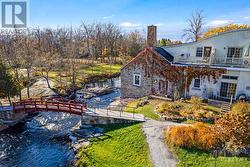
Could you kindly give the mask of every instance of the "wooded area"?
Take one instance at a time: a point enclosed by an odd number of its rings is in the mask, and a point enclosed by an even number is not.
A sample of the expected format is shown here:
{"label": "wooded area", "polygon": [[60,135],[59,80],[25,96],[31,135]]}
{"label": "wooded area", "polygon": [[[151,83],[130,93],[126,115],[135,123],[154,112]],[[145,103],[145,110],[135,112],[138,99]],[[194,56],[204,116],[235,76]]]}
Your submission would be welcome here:
{"label": "wooded area", "polygon": [[67,28],[59,28],[55,29],[49,28],[42,29],[40,28],[18,29],[11,30],[9,29],[0,30],[0,58],[3,60],[4,64],[13,75],[14,80],[18,86],[19,94],[21,94],[21,90],[23,87],[27,87],[27,94],[29,98],[29,88],[32,78],[32,73],[43,77],[47,80],[48,86],[50,89],[49,77],[50,72],[56,71],[60,81],[61,80],[61,76],[66,75],[70,78],[70,84],[73,88],[76,86],[78,74],[81,62],[86,60],[88,64],[104,63],[112,65],[117,63],[122,64],[126,62],[131,56],[135,56],[141,49],[145,47],[145,39],[137,30],[126,34],[122,33],[121,29],[116,25],[109,23],[91,23],[93,24],[82,23],[80,27],[74,28],[71,27]]}

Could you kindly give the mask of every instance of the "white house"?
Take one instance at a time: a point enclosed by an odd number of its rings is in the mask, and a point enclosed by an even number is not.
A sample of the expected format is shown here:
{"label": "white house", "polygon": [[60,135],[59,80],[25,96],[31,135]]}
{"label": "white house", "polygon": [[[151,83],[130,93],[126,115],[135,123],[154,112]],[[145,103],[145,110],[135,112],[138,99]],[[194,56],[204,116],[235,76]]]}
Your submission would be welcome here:
{"label": "white house", "polygon": [[223,68],[227,70],[227,73],[223,75],[216,83],[206,80],[202,80],[199,78],[194,79],[189,89],[189,97],[194,95],[209,98],[216,98],[229,99],[233,97],[235,99],[241,95],[245,95],[250,97],[250,29],[242,29],[240,30],[235,30],[218,34],[214,36],[195,42],[167,46],[161,47],[164,49],[174,57],[173,65],[183,64],[182,65],[188,64],[192,64],[205,65],[218,68]]}

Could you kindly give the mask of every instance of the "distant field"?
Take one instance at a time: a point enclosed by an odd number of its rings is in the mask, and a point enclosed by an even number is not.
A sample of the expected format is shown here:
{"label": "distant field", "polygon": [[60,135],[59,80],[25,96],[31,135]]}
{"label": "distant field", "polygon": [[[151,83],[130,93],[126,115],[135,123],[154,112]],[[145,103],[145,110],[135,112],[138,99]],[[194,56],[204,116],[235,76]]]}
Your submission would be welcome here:
{"label": "distant field", "polygon": [[[84,81],[84,79],[91,77],[97,76],[97,74],[100,78],[102,76],[115,74],[120,72],[121,66],[120,64],[109,65],[107,64],[97,64],[89,65],[81,64],[78,71],[77,78],[77,84],[79,84]],[[57,71],[53,71],[49,73],[49,78],[53,80],[54,81],[59,81],[59,72]],[[68,73],[65,71],[62,76],[62,81],[65,82],[69,83],[70,82],[70,78]]]}

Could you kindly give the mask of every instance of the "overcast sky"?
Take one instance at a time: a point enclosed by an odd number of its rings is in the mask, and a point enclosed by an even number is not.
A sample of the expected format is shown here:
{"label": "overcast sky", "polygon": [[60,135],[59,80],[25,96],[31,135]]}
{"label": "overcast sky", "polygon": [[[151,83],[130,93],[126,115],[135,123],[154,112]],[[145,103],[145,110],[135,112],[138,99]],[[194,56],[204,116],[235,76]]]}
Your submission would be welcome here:
{"label": "overcast sky", "polygon": [[111,22],[120,26],[124,32],[137,29],[140,30],[146,30],[147,25],[153,24],[158,26],[158,38],[162,38],[179,39],[180,41],[184,29],[187,25],[187,19],[191,16],[193,11],[198,10],[202,10],[205,17],[205,26],[209,27],[225,25],[231,23],[243,23],[250,24],[250,0],[29,0],[29,25],[33,27],[36,26],[44,27],[73,26],[79,25],[82,21],[89,22]]}

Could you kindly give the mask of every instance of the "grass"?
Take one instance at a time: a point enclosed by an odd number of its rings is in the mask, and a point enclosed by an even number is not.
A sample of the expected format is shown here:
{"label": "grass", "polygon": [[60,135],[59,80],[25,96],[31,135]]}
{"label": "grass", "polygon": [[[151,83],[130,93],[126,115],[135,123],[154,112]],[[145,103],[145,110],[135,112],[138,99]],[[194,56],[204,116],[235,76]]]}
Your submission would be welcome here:
{"label": "grass", "polygon": [[80,166],[84,166],[107,167],[153,167],[152,163],[149,157],[149,149],[143,133],[141,129],[143,124],[134,124],[130,125],[128,124],[126,125],[115,125],[103,126],[105,129],[105,136],[97,139],[93,139],[91,142],[91,146],[80,149],[82,150],[77,154],[80,158],[77,163]]}
{"label": "grass", "polygon": [[117,64],[113,65],[101,64],[97,64],[93,65],[84,65],[80,67],[80,73],[86,74],[89,75],[99,74],[112,73],[116,73],[120,71],[121,65]]}
{"label": "grass", "polygon": [[[178,167],[214,167],[214,159],[211,153],[208,153],[196,150],[190,150],[178,148],[177,149],[176,147],[174,151],[180,161],[177,166]],[[246,158],[240,157],[225,157],[219,156],[221,157],[218,157],[216,165],[218,167],[249,167],[250,165],[250,157]]]}
{"label": "grass", "polygon": [[[125,109],[126,112],[133,112],[137,113],[142,114],[146,117],[156,120],[159,120],[160,118],[160,116],[159,115],[155,113],[155,106],[156,106],[155,104],[159,103],[159,100],[149,100],[149,103],[141,107],[138,107],[137,109],[137,105],[140,100],[141,99],[136,99],[138,100],[135,100],[131,102],[127,105],[128,108]],[[132,108],[130,108],[128,107],[132,107]],[[131,109],[134,108],[136,109]]]}
{"label": "grass", "polygon": [[[84,81],[85,78],[89,78],[93,77],[97,75],[99,76],[108,74],[111,75],[115,74],[120,72],[121,66],[120,64],[115,64],[113,65],[103,64],[98,63],[96,64],[91,65],[87,64],[82,64],[79,68],[77,80],[77,84],[80,85],[81,82]],[[56,82],[60,81],[59,80],[59,72],[57,71],[53,71],[49,72],[49,78]],[[70,83],[70,77],[64,74],[64,76],[62,76],[62,81],[66,83]]]}

